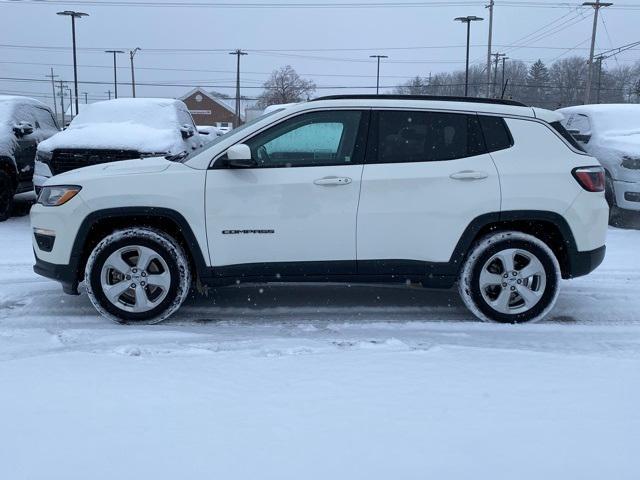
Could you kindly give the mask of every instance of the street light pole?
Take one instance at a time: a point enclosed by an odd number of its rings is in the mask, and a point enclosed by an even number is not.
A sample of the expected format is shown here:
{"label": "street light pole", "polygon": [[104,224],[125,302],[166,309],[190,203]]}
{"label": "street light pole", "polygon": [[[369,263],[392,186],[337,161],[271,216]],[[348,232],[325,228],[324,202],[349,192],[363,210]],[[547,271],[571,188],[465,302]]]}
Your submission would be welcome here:
{"label": "street light pole", "polygon": [[76,112],[78,109],[79,102],[78,99],[78,90],[77,67],[76,40],[75,25],[75,18],[81,18],[89,15],[86,13],[76,11],[66,10],[67,11],[57,12],[57,15],[66,16],[71,17],[72,29],[73,62],[74,74],[74,82],[75,98]]}
{"label": "street light pole", "polygon": [[117,81],[117,64],[116,55],[120,53],[125,53],[124,51],[120,50],[105,50],[105,53],[111,53],[113,56],[113,61],[114,83],[114,96],[116,100],[118,98]]}
{"label": "street light pole", "polygon": [[486,94],[487,98],[491,98],[491,71],[492,37],[493,24],[494,4],[495,6],[494,0],[490,0],[490,4],[485,7],[489,9],[489,25],[488,38],[487,61],[486,69],[487,79],[487,90]]}
{"label": "street light pole", "polygon": [[54,71],[52,67],[50,75],[46,75],[46,77],[51,78],[52,90],[53,98],[54,112],[56,120],[57,122],[58,118],[58,115],[56,99],[55,82],[55,78],[59,76],[58,75],[54,75]]}
{"label": "street light pole", "polygon": [[377,60],[377,66],[376,87],[376,95],[380,94],[379,93],[379,88],[380,68],[380,60],[383,58],[388,58],[388,56],[384,55],[370,55],[370,58],[376,58]]}
{"label": "street light pole", "polygon": [[476,21],[482,21],[483,18],[475,16],[467,16],[465,17],[457,17],[453,20],[462,22],[463,24],[466,23],[467,27],[466,55],[465,68],[465,82],[464,97],[468,96],[469,62],[470,40],[470,28],[471,22]]}
{"label": "street light pole", "polygon": [[132,89],[132,94],[133,98],[136,98],[136,87],[135,83],[134,62],[134,57],[137,52],[141,50],[140,47],[137,47],[129,52],[130,56],[131,73]]}
{"label": "street light pole", "polygon": [[597,29],[597,24],[599,9],[613,5],[613,3],[600,2],[600,0],[596,0],[595,2],[584,2],[582,6],[590,6],[594,8],[594,15],[589,59],[584,102],[586,104],[590,103],[591,97],[591,89],[593,73],[593,67],[595,44]]}
{"label": "street light pole", "polygon": [[249,54],[239,49],[228,53],[231,55],[237,55],[236,81],[236,88],[235,111],[235,123],[234,128],[240,126],[241,115],[240,111],[241,107],[240,96],[240,57]]}

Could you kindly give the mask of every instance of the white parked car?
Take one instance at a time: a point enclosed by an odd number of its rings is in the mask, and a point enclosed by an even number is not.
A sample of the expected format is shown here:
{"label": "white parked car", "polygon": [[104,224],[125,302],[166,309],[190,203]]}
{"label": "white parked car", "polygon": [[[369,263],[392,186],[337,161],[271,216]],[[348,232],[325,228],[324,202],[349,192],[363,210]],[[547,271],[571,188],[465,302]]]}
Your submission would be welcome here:
{"label": "white parked car", "polygon": [[68,128],[38,145],[34,179],[36,194],[49,177],[87,166],[137,158],[186,155],[204,144],[186,106],[182,101],[170,99],[134,98],[123,98],[84,105],[79,114],[73,119]]}
{"label": "white parked car", "polygon": [[559,110],[564,116],[563,124],[587,152],[599,160],[606,172],[606,195],[611,211],[611,223],[619,226],[630,214],[640,219],[640,104],[601,104],[599,105],[587,105],[564,108]]}
{"label": "white parked car", "polygon": [[456,284],[465,303],[478,318],[503,322],[538,321],[550,311],[557,297],[561,280],[587,274],[599,265],[605,254],[608,208],[604,195],[604,171],[597,161],[572,145],[555,112],[527,107],[514,102],[430,97],[340,96],[319,99],[274,111],[223,136],[188,157],[173,161],[163,157],[90,167],[63,174],[47,181],[31,214],[37,273],[60,281],[67,293],[77,293],[81,281],[97,311],[116,321],[161,321],[179,308],[193,284],[219,286],[245,282],[419,282],[426,287],[449,288]]}
{"label": "white parked car", "polygon": [[223,132],[220,128],[214,126],[206,125],[197,125],[196,127],[202,139],[205,143],[211,141],[220,136],[224,135],[227,132]]}

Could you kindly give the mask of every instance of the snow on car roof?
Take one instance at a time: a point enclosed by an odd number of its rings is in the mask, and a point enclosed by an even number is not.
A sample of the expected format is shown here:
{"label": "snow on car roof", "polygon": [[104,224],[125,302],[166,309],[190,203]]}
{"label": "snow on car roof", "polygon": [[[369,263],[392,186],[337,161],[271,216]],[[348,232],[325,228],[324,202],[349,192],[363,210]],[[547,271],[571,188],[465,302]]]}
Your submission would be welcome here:
{"label": "snow on car roof", "polygon": [[620,133],[618,134],[640,133],[640,105],[636,104],[597,104],[593,105],[584,105],[564,108],[557,110],[564,115],[572,113],[579,113],[588,115],[592,125],[592,129],[598,133]]}
{"label": "snow on car roof", "polygon": [[184,149],[180,128],[181,123],[179,113],[180,109],[187,113],[186,105],[178,100],[154,98],[123,98],[93,103],[85,106],[66,129],[38,145],[40,150],[47,151],[63,148],[81,148],[134,150],[143,153],[176,153]]}

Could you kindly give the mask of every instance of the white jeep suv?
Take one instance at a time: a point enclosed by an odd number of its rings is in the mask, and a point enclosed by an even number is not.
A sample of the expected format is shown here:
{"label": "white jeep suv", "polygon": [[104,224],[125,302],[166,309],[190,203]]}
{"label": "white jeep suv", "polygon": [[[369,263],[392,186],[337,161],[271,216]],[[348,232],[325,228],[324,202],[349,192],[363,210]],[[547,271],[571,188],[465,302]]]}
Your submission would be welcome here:
{"label": "white jeep suv", "polygon": [[217,139],[184,158],[149,158],[92,166],[49,178],[31,212],[36,273],[62,282],[65,292],[76,294],[81,281],[98,312],[119,322],[157,322],[176,312],[194,285],[214,287],[246,282],[385,282],[418,283],[435,289],[457,286],[466,306],[480,319],[502,322],[539,321],[549,312],[557,298],[560,280],[585,275],[597,267],[604,257],[608,210],[604,194],[605,174],[597,161],[579,149],[561,125],[562,115],[509,101],[447,97],[329,96],[278,109]]}

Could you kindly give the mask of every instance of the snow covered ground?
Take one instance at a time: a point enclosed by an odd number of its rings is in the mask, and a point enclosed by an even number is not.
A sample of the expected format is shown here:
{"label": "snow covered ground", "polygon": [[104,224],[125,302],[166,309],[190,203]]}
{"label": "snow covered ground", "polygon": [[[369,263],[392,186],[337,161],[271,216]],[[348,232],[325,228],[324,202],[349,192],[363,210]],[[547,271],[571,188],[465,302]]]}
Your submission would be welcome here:
{"label": "snow covered ground", "polygon": [[590,276],[564,283],[557,307],[545,324],[516,326],[477,323],[465,310],[454,292],[434,292],[416,288],[373,286],[246,286],[221,289],[213,299],[190,299],[170,321],[154,326],[117,326],[97,316],[86,296],[66,297],[57,284],[34,275],[27,216],[0,225],[0,479],[163,479],[167,478],[264,479],[625,479],[640,479],[640,231],[610,230],[606,262]]}

